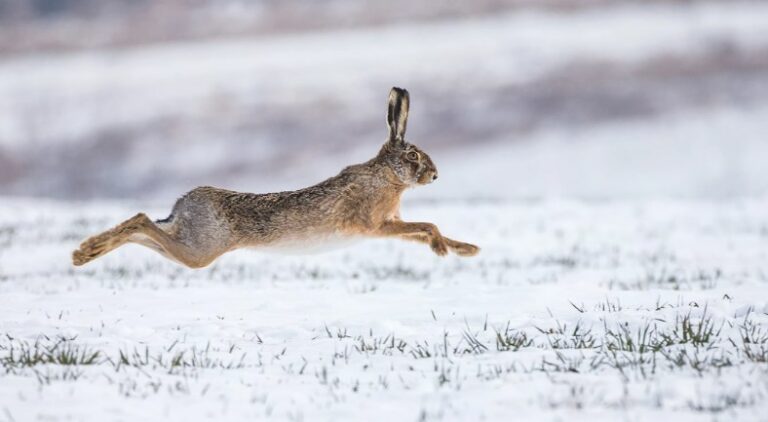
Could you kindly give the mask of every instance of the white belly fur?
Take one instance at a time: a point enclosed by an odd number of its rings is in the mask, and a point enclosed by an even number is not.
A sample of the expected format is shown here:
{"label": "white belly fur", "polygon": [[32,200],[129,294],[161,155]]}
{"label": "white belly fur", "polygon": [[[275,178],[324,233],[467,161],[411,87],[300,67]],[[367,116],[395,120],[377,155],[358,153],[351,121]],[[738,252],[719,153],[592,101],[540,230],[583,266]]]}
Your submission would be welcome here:
{"label": "white belly fur", "polygon": [[343,248],[349,246],[363,239],[359,236],[343,235],[335,234],[309,236],[306,238],[281,240],[268,245],[254,247],[254,249],[266,252],[282,254],[300,255],[305,254],[317,254]]}

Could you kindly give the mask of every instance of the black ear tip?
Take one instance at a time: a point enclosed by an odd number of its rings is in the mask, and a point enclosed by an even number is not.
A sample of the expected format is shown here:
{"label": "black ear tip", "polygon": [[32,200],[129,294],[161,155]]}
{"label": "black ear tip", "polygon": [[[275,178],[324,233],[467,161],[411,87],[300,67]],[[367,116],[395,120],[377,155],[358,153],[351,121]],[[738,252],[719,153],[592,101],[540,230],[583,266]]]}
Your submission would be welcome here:
{"label": "black ear tip", "polygon": [[393,92],[402,95],[408,95],[408,91],[405,89],[398,87],[392,87],[391,92]]}

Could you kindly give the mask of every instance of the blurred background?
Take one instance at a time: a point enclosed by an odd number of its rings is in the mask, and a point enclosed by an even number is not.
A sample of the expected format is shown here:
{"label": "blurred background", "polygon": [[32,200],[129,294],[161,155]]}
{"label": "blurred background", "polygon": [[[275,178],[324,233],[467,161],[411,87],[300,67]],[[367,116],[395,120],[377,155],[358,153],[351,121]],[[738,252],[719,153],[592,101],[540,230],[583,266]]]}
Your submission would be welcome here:
{"label": "blurred background", "polygon": [[442,175],[438,183],[412,192],[415,198],[473,198],[496,199],[556,197],[593,198],[685,197],[720,199],[768,194],[768,1],[475,0],[373,1],[349,0],[0,0],[0,196],[48,197],[63,199],[132,199],[169,201],[197,185],[211,185],[255,192],[298,188],[325,179],[346,165],[372,158],[386,137],[385,110],[390,86],[409,88],[412,100],[408,139],[431,154]]}

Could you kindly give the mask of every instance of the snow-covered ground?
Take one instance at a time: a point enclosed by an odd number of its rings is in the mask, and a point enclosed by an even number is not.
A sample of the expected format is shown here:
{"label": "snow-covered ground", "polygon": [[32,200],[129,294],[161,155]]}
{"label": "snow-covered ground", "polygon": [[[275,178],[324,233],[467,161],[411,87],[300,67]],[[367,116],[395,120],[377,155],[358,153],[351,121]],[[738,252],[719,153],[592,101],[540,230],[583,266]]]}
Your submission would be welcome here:
{"label": "snow-covered ground", "polygon": [[[743,1],[586,4],[566,9],[514,8],[502,13],[265,36],[0,57],[0,421],[347,420],[765,420],[768,413],[768,176],[768,3]],[[408,139],[428,151],[440,170],[439,182],[406,194],[403,218],[436,223],[446,235],[482,246],[477,258],[436,257],[423,245],[376,239],[320,255],[284,256],[237,250],[200,271],[182,268],[139,246],[127,246],[81,269],[70,266],[70,253],[81,240],[141,211],[162,219],[176,196],[200,183],[258,192],[298,188],[330,176],[346,165],[371,158],[383,141],[386,92],[394,84],[412,90]],[[63,198],[62,202],[18,197]]]}
{"label": "snow-covered ground", "polygon": [[208,269],[186,270],[138,246],[127,246],[81,269],[69,264],[69,253],[81,239],[145,208],[154,217],[165,217],[167,208],[135,204],[73,203],[3,199],[0,203],[0,420],[128,420],[453,420],[766,420],[768,401],[768,198],[722,202],[657,200],[588,202],[570,201],[507,202],[413,201],[404,203],[404,218],[436,222],[447,235],[479,244],[484,250],[474,259],[438,258],[421,245],[392,241],[367,241],[348,249],[310,256],[265,255],[257,251],[238,251],[225,256]]}

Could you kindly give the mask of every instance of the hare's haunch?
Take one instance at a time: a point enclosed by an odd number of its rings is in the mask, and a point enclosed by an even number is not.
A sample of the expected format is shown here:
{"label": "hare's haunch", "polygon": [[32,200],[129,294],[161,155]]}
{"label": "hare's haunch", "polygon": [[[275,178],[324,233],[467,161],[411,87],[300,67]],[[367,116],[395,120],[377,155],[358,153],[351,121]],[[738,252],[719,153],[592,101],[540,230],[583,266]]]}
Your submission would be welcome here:
{"label": "hare's haunch", "polygon": [[72,255],[74,265],[83,265],[127,243],[137,243],[150,248],[170,259],[192,268],[205,267],[222,254],[235,249],[247,247],[267,248],[357,237],[396,237],[428,244],[435,253],[442,256],[451,251],[462,256],[473,256],[480,250],[477,246],[447,238],[431,223],[401,221],[399,211],[400,197],[407,188],[430,183],[437,178],[437,169],[428,155],[417,147],[404,141],[409,107],[409,94],[405,89],[391,88],[387,117],[389,137],[376,157],[364,163],[347,167],[336,176],[313,186],[300,190],[266,194],[242,193],[210,187],[198,187],[178,199],[169,218],[153,222],[142,212],[111,229],[85,240]]}

